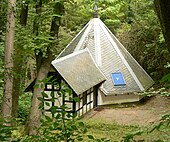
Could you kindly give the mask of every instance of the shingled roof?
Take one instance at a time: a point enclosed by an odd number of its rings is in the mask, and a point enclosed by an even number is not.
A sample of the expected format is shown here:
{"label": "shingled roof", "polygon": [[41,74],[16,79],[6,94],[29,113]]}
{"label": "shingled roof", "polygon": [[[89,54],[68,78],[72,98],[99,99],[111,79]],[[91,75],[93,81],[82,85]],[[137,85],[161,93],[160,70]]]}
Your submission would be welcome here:
{"label": "shingled roof", "polygon": [[[92,18],[70,43],[59,55],[55,60],[55,61],[59,60],[64,57],[67,58],[70,54],[79,52],[80,51],[84,49],[88,49],[94,61],[98,68],[104,75],[106,79],[106,80],[102,85],[100,88],[105,94],[106,95],[111,95],[115,93],[136,92],[140,92],[146,90],[153,85],[154,81],[151,78],[137,62],[126,49],[119,41],[111,32],[103,22],[98,18]],[[119,72],[123,75],[125,83],[126,84],[122,86],[118,86],[114,85],[114,82],[112,78],[112,73],[116,73]],[[68,66],[64,66],[61,72],[61,75],[64,70],[69,70]],[[79,65],[83,63],[85,67],[85,63],[81,60],[80,62],[79,60]],[[95,82],[92,78],[89,82],[85,83]],[[79,85],[80,86],[84,84],[82,81]],[[92,71],[90,75],[95,75]],[[80,69],[81,68],[76,68],[76,71]],[[72,58],[69,63],[72,64],[71,60],[73,60]],[[90,66],[86,66],[87,69]],[[73,76],[75,75],[73,72]],[[83,74],[79,74],[80,76]],[[84,91],[86,88],[85,86]]]}
{"label": "shingled roof", "polygon": [[73,53],[56,60],[52,61],[52,64],[55,68],[65,80],[72,88],[75,92],[76,94],[80,94],[91,88],[105,80],[105,78],[103,74],[98,67],[92,57],[88,49],[83,49],[83,50]]}

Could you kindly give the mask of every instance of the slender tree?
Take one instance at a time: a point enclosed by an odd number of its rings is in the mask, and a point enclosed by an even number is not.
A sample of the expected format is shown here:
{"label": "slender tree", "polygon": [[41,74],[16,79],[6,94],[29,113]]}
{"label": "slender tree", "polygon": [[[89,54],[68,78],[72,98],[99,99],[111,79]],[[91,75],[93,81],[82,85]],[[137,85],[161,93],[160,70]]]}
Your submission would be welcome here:
{"label": "slender tree", "polygon": [[12,72],[13,66],[13,53],[14,43],[15,25],[15,14],[16,0],[9,0],[8,3],[7,20],[6,34],[5,45],[5,56],[4,63],[5,61],[5,66],[4,85],[4,94],[3,98],[2,111],[3,117],[11,117],[12,105],[12,95],[13,77],[13,70]]}
{"label": "slender tree", "polygon": [[[18,110],[18,106],[19,96],[21,91],[22,81],[22,76],[24,72],[23,66],[24,62],[23,60],[23,56],[25,56],[23,52],[21,52],[22,48],[21,50],[22,45],[18,45],[20,46],[18,48],[17,45],[14,51],[14,69],[13,67],[14,76],[13,80],[14,80],[13,86],[12,99],[12,116],[13,118],[17,118]],[[28,3],[23,1],[22,6],[20,14],[20,23],[22,27],[25,27],[27,23],[28,11]],[[19,53],[21,54],[18,54]]]}
{"label": "slender tree", "polygon": [[[39,54],[35,54],[36,58],[37,74],[35,85],[33,92],[32,104],[31,107],[29,116],[28,127],[28,132],[30,135],[34,134],[36,135],[37,133],[37,129],[36,131],[35,127],[40,127],[41,110],[39,109],[40,101],[37,99],[42,97],[42,93],[44,90],[44,84],[42,81],[46,78],[50,68],[52,59],[53,59],[52,50],[51,51],[52,46],[56,46],[51,43],[47,48],[46,55],[47,56],[43,56],[42,50],[37,53]],[[61,16],[63,13],[64,6],[62,1],[59,1],[55,3],[53,9],[54,15],[52,18],[51,26],[50,31],[50,36],[56,38],[54,37],[58,38],[58,32],[60,24]],[[39,34],[39,32],[40,24],[38,20],[34,20],[33,29],[33,31],[37,37]],[[37,2],[36,7],[36,14],[40,16],[41,15],[42,1],[43,0],[41,0]],[[51,40],[53,39],[48,39]]]}

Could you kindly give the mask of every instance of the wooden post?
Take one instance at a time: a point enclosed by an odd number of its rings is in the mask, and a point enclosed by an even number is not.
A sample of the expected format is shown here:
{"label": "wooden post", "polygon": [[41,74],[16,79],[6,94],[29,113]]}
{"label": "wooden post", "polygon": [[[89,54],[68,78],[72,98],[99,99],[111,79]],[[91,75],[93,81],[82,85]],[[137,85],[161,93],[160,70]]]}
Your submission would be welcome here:
{"label": "wooden post", "polygon": [[97,85],[93,87],[93,101],[94,99],[93,104],[93,108],[97,107],[98,101],[97,102],[98,92],[98,85]]}
{"label": "wooden post", "polygon": [[[78,103],[73,100],[72,109],[73,113],[76,113],[76,103]],[[73,98],[77,96],[75,92],[73,92]]]}

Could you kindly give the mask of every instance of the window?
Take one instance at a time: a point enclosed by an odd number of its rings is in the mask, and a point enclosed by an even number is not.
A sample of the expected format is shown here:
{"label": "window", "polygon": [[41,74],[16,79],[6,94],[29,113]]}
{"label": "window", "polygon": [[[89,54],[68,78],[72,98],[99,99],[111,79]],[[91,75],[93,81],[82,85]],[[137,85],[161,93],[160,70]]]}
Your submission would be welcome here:
{"label": "window", "polygon": [[112,73],[111,75],[113,82],[114,85],[117,86],[122,86],[126,85],[124,79],[123,74],[120,72],[115,72],[117,73]]}

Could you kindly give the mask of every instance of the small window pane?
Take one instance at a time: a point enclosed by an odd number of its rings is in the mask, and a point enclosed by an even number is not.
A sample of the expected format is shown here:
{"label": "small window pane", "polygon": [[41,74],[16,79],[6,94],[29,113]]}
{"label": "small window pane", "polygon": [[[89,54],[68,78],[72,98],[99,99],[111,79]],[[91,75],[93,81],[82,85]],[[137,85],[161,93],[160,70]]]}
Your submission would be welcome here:
{"label": "small window pane", "polygon": [[115,86],[122,86],[126,85],[124,79],[123,74],[120,72],[116,72],[118,73],[113,73],[111,74],[113,82]]}

